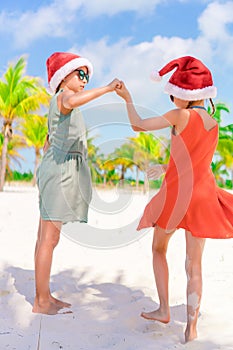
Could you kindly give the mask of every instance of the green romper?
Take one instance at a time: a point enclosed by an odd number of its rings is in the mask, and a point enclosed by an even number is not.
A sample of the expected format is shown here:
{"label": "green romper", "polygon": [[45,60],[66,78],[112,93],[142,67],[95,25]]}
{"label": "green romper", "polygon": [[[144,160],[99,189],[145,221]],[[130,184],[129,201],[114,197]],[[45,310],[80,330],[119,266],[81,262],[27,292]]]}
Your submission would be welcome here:
{"label": "green romper", "polygon": [[88,208],[91,200],[92,192],[92,186],[90,172],[87,162],[87,151],[86,130],[82,114],[78,108],[73,109],[68,115],[61,114],[57,105],[57,97],[61,90],[52,97],[49,110],[48,119],[49,140],[50,145],[43,157],[37,172],[37,183],[39,191],[39,205],[41,218],[44,220],[57,221],[64,223],[78,221],[83,222],[87,222]]}

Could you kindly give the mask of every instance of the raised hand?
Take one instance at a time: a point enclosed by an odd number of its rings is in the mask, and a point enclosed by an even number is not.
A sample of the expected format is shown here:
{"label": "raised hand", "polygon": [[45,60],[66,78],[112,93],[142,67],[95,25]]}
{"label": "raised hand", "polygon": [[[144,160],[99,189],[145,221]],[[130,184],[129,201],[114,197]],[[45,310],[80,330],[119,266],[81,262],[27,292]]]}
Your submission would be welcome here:
{"label": "raised hand", "polygon": [[147,169],[147,175],[149,179],[154,180],[155,180],[161,177],[162,174],[164,174],[165,170],[163,165],[161,164],[157,164],[152,166]]}
{"label": "raised hand", "polygon": [[123,81],[119,82],[121,83],[119,87],[118,85],[115,89],[116,93],[121,97],[127,102],[131,102],[131,98],[130,94]]}
{"label": "raised hand", "polygon": [[121,81],[119,79],[115,78],[113,81],[108,84],[108,86],[110,89],[110,91],[114,91],[116,88],[120,88],[121,86]]}

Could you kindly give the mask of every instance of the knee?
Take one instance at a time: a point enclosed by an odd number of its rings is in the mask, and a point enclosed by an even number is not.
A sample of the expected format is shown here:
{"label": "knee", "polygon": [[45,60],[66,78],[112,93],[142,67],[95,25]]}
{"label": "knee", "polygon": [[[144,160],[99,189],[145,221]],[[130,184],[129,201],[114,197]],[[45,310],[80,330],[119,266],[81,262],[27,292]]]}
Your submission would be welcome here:
{"label": "knee", "polygon": [[152,247],[152,251],[153,255],[158,254],[162,255],[166,255],[167,251],[168,244],[173,232],[169,232],[171,233],[169,235],[166,230],[161,228],[157,226],[155,229],[154,234]]}
{"label": "knee", "polygon": [[59,241],[60,237],[60,233],[56,231],[54,232],[46,232],[43,236],[40,241],[41,244],[45,244],[46,246],[51,248],[54,249],[57,245]]}
{"label": "knee", "polygon": [[60,236],[61,235],[58,234],[54,235],[51,239],[51,244],[53,248],[55,248],[59,242]]}
{"label": "knee", "polygon": [[159,244],[158,242],[153,242],[152,249],[153,256],[155,254],[159,254],[166,255],[167,247],[167,246],[163,244]]}

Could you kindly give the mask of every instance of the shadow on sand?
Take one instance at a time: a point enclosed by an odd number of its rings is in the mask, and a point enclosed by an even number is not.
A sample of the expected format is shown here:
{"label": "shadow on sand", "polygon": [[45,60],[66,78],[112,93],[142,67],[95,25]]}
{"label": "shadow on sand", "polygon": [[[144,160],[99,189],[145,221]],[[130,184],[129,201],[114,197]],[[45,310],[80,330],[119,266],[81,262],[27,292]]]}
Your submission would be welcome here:
{"label": "shadow on sand", "polygon": [[[183,335],[185,324],[186,306],[182,304],[171,308],[172,321],[166,325],[151,321],[146,321],[140,317],[141,310],[151,310],[157,308],[157,304],[139,289],[130,288],[122,283],[122,277],[120,273],[110,282],[100,283],[90,277],[91,273],[89,269],[78,271],[71,269],[60,272],[51,277],[51,289],[56,297],[72,303],[72,314],[51,316],[32,314],[31,310],[34,296],[34,271],[8,265],[3,273],[5,282],[1,284],[1,290],[10,291],[0,297],[2,307],[4,304],[5,320],[5,328],[1,325],[0,336],[0,342],[1,348],[5,349],[8,343],[9,349],[14,349],[14,343],[17,350],[33,349],[38,350],[66,349],[73,350],[82,349],[89,350],[112,349],[126,350],[159,349],[187,349],[191,350],[212,349],[229,349],[226,346],[222,347],[211,342],[198,340],[188,344],[183,344]],[[22,317],[32,319],[27,326],[20,326],[13,315],[16,311],[16,304],[20,308]],[[11,302],[15,298],[17,303]],[[20,331],[21,337],[17,336]]]}

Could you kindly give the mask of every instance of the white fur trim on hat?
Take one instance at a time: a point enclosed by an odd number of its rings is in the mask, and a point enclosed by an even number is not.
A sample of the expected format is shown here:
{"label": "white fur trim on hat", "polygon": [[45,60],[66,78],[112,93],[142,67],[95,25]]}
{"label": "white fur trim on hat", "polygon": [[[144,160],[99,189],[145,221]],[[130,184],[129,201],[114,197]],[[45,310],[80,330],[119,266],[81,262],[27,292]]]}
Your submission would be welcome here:
{"label": "white fur trim on hat", "polygon": [[88,68],[88,72],[90,77],[90,79],[93,74],[93,66],[91,62],[87,59],[82,57],[80,57],[69,61],[63,66],[55,72],[55,73],[52,77],[49,83],[50,87],[53,92],[55,92],[57,88],[62,81],[65,77],[76,69],[80,67],[85,66]]}
{"label": "white fur trim on hat", "polygon": [[165,86],[164,91],[168,94],[180,99],[188,101],[202,100],[216,97],[217,93],[217,88],[214,86],[208,86],[204,88],[198,89],[188,90],[190,89],[185,89],[181,88],[176,85],[172,84],[169,81]]}
{"label": "white fur trim on hat", "polygon": [[156,82],[160,82],[162,79],[162,78],[159,73],[158,71],[152,71],[150,76],[152,80]]}

